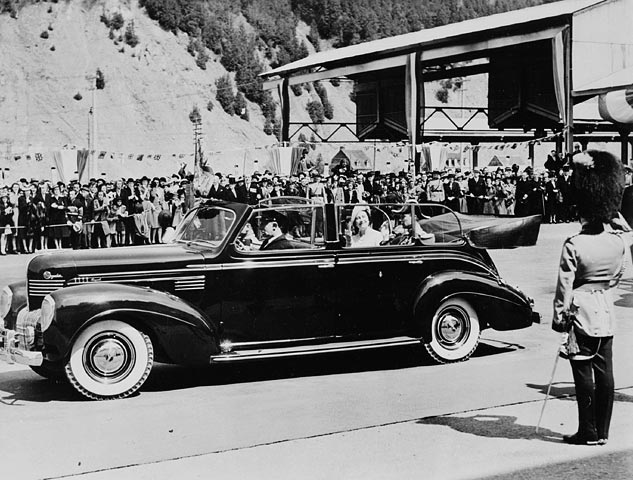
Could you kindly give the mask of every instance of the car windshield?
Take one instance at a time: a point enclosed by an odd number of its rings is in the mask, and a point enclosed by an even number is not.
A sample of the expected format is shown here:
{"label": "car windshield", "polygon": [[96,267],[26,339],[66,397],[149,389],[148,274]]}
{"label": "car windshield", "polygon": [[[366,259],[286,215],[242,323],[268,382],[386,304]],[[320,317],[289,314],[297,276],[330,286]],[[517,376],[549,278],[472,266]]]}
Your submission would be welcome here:
{"label": "car windshield", "polygon": [[223,208],[207,206],[203,206],[192,211],[180,224],[175,234],[175,242],[195,242],[209,245],[214,248],[220,246],[226,238],[234,222],[236,217],[234,212]]}

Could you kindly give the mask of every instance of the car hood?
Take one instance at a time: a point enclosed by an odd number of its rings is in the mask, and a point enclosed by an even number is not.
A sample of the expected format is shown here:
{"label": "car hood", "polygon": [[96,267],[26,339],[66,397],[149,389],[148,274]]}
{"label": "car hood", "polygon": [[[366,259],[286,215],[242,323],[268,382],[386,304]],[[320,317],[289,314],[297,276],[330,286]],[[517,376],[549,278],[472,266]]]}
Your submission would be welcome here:
{"label": "car hood", "polygon": [[151,272],[182,268],[203,263],[205,259],[200,252],[188,248],[182,244],[154,245],[110,248],[104,249],[52,251],[41,254],[32,259],[29,264],[27,274],[29,279],[40,279],[66,282],[78,276],[93,274],[108,274],[140,272]]}

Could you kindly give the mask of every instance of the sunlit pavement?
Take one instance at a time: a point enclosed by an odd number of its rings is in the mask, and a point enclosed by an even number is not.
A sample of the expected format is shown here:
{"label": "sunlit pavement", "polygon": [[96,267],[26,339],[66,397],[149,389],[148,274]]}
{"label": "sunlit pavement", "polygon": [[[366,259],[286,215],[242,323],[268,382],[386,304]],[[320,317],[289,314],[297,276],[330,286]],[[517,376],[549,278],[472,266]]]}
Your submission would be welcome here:
{"label": "sunlit pavement", "polygon": [[[574,398],[552,399],[548,402],[539,433],[534,430],[543,403],[535,402],[460,413],[362,429],[232,451],[218,452],[187,458],[82,475],[76,478],[95,480],[117,479],[122,480],[150,480],[181,478],[207,479],[212,472],[225,478],[308,479],[476,479],[480,478],[535,479],[569,478],[578,479],[630,479],[633,473],[633,388],[617,391],[617,402],[610,442],[605,446],[572,446],[560,442],[561,433],[572,433],[576,423]],[[580,461],[585,467],[579,469]]]}
{"label": "sunlit pavement", "polygon": [[[561,443],[561,437],[576,430],[576,413],[569,364],[560,360],[539,433],[535,432],[559,337],[549,327],[551,303],[560,249],[564,238],[578,231],[578,224],[542,225],[538,246],[490,252],[504,278],[535,299],[536,309],[543,314],[543,323],[524,330],[505,332],[484,331],[477,354],[467,363],[439,366],[411,362],[408,350],[290,360],[221,370],[218,378],[203,372],[159,365],[137,397],[115,402],[88,402],[65,385],[44,381],[24,367],[0,365],[0,445],[1,478],[21,479],[74,477],[91,479],[294,478],[539,479],[633,479],[633,328],[633,286],[630,269],[616,295],[618,330],[614,342],[616,397],[610,443],[603,447],[570,446]],[[0,276],[5,282],[22,279],[29,255],[0,257]]]}

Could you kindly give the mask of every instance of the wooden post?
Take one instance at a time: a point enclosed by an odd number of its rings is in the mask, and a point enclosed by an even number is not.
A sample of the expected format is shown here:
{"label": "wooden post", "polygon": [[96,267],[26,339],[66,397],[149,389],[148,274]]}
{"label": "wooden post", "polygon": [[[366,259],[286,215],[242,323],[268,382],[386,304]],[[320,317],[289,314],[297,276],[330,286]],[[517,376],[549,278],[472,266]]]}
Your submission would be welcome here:
{"label": "wooden post", "polygon": [[566,160],[571,161],[571,155],[573,151],[573,129],[574,125],[573,110],[573,103],[572,92],[573,88],[572,77],[572,37],[571,26],[568,26],[563,33],[564,49],[564,76],[566,115],[566,123],[564,127],[565,147]]}
{"label": "wooden post", "polygon": [[[422,143],[424,132],[421,123],[421,106],[425,106],[423,70],[421,64],[421,59],[422,51],[418,50],[415,54],[415,68],[416,90],[415,121],[416,143]],[[420,171],[420,161],[421,153],[417,153],[416,145],[413,145],[414,173],[417,175]]]}
{"label": "wooden post", "polygon": [[289,77],[284,77],[281,87],[281,123],[282,121],[281,130],[281,142],[290,142],[289,133],[290,110],[289,91]]}
{"label": "wooden post", "polygon": [[621,153],[621,161],[623,165],[628,165],[629,150],[628,148],[629,144],[629,140],[630,130],[624,129],[620,131]]}

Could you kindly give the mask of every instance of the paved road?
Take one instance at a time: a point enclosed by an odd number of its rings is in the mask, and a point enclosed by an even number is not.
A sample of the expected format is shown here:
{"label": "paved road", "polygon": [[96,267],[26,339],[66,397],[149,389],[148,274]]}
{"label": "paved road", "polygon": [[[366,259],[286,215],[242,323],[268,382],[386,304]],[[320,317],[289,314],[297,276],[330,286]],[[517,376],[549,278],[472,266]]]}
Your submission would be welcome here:
{"label": "paved road", "polygon": [[[617,399],[611,442],[605,447],[578,447],[561,444],[560,437],[576,428],[573,388],[569,366],[561,361],[539,435],[534,432],[554,358],[557,336],[549,329],[548,319],[560,247],[565,236],[576,230],[576,225],[544,225],[537,247],[491,252],[503,276],[533,296],[547,323],[516,332],[484,332],[482,344],[472,359],[462,364],[435,366],[422,361],[417,349],[405,348],[195,369],[158,365],[138,396],[115,402],[87,402],[66,385],[47,382],[23,367],[0,365],[0,478],[19,479],[73,477],[89,479],[155,479],[228,477],[237,478],[397,478],[462,479],[487,478],[590,478],[629,479],[633,477],[633,362],[632,281],[626,279],[618,293],[619,331],[615,341]],[[22,277],[27,257],[1,258],[0,275],[9,280]]]}

